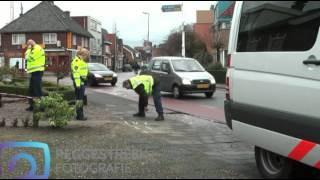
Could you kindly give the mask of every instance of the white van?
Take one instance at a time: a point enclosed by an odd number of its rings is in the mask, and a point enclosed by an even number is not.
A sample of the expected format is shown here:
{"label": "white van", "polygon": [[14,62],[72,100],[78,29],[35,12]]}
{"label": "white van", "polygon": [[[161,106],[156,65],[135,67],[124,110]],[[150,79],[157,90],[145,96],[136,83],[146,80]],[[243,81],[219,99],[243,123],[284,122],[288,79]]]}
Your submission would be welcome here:
{"label": "white van", "polygon": [[290,176],[297,161],[310,166],[320,169],[320,65],[320,35],[319,31],[320,19],[320,1],[237,1],[232,22],[229,44],[229,54],[227,80],[227,94],[225,104],[225,113],[229,127],[233,129],[235,136],[255,145],[256,160],[258,168],[264,178],[285,178]]}

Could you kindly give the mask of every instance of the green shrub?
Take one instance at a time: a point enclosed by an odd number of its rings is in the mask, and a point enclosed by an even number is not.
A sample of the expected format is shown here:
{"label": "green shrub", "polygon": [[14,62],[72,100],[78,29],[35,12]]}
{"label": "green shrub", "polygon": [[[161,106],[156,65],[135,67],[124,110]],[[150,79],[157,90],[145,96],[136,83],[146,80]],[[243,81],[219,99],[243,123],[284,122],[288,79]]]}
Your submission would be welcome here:
{"label": "green shrub", "polygon": [[209,73],[213,75],[216,81],[216,83],[220,84],[224,84],[226,79],[226,74],[227,70],[208,70]]}
{"label": "green shrub", "polygon": [[50,126],[56,128],[61,128],[67,126],[71,120],[75,115],[75,108],[74,106],[70,106],[67,101],[65,101],[62,95],[57,93],[49,93],[49,95],[44,97],[43,97],[35,102],[36,111],[35,112],[35,117],[39,120],[46,120],[48,121]]}
{"label": "green shrub", "polygon": [[226,70],[225,66],[224,68],[223,65],[219,62],[215,62],[210,64],[209,65],[206,69],[209,71],[224,70]]}

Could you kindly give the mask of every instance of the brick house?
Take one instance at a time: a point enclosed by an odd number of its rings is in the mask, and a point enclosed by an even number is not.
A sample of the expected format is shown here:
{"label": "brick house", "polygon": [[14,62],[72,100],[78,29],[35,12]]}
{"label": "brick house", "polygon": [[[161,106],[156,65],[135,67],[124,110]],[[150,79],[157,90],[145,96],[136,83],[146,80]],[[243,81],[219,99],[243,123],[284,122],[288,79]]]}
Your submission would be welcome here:
{"label": "brick house", "polygon": [[216,48],[216,52],[217,54],[216,59],[220,61],[223,65],[226,65],[228,47],[229,39],[231,24],[232,19],[235,5],[235,1],[219,1],[215,7],[214,8],[214,24],[213,28],[214,32],[214,44],[220,44],[220,48]]}
{"label": "brick house", "polygon": [[92,35],[93,35],[93,38],[90,38],[90,56],[91,54],[90,62],[103,63],[104,65],[104,60],[102,52],[102,47],[103,43],[102,36],[102,24],[99,20],[92,18],[94,17],[86,16],[72,16],[71,18],[75,21],[82,27],[86,30]]}
{"label": "brick house", "polygon": [[204,43],[205,43],[207,50],[210,54],[213,54],[213,33],[212,29],[214,18],[214,12],[210,10],[200,10],[202,11],[197,11],[197,20],[195,24],[194,25],[194,31],[198,38]]}
{"label": "brick house", "polygon": [[20,68],[23,69],[25,68],[24,52],[26,51],[26,42],[29,38],[34,40],[43,47],[46,53],[46,62],[47,66],[46,71],[56,72],[57,70],[62,71],[69,71],[70,67],[70,63],[76,52],[77,48],[82,47],[89,48],[89,40],[92,36],[91,34],[70,18],[70,12],[65,12],[53,4],[53,1],[44,1],[39,4],[4,27],[0,31],[0,57],[5,63],[7,65],[11,66],[18,61],[20,62]]}
{"label": "brick house", "polygon": [[109,34],[107,30],[102,28],[102,37],[103,45],[102,52],[104,60],[103,64],[104,64],[109,68],[111,69],[112,67],[112,57],[113,55],[111,51],[112,45],[113,45],[111,41],[108,40],[108,34]]}
{"label": "brick house", "polygon": [[116,35],[117,34],[111,34],[111,33],[106,35],[107,37],[107,41],[111,43],[113,45],[109,46],[112,54],[112,70],[118,71],[122,70],[124,64],[123,60],[124,56],[123,51],[123,40],[118,38]]}

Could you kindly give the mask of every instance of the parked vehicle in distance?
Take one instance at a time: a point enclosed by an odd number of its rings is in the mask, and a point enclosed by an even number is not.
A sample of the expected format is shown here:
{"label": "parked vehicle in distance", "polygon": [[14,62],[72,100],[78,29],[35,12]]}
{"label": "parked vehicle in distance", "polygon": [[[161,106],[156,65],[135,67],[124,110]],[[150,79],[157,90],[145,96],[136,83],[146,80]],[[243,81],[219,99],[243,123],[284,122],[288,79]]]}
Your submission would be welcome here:
{"label": "parked vehicle in distance", "polygon": [[105,65],[98,63],[88,63],[89,74],[88,75],[88,85],[90,86],[97,85],[101,83],[109,83],[113,86],[115,86],[117,82],[118,78],[116,73],[107,68]]}
{"label": "parked vehicle in distance", "polygon": [[191,58],[175,57],[157,57],[151,60],[148,69],[140,74],[150,74],[160,79],[161,83],[161,91],[166,92],[172,92],[175,98],[179,98],[186,94],[204,93],[206,97],[211,98],[216,90],[216,83],[215,78],[204,69],[197,60]]}
{"label": "parked vehicle in distance", "polygon": [[133,70],[132,66],[129,64],[125,64],[123,67],[123,72],[132,72]]}
{"label": "parked vehicle in distance", "polygon": [[294,1],[236,1],[229,42],[229,52],[227,82],[227,91],[225,105],[225,111],[227,123],[234,132],[235,136],[255,145],[256,162],[261,175],[265,178],[276,179],[289,178],[296,170],[297,164],[303,164],[320,169],[320,113],[319,109],[320,103],[319,99],[320,95],[320,38],[319,34],[320,18],[320,1],[305,1],[301,3]]}

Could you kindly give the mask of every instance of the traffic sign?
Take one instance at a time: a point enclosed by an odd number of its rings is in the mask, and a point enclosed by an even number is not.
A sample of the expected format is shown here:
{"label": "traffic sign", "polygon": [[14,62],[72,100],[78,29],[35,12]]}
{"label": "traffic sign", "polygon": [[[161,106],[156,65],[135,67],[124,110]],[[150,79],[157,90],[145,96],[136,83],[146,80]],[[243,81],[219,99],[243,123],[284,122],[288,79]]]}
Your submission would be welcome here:
{"label": "traffic sign", "polygon": [[161,8],[163,12],[171,12],[182,11],[182,4],[179,4],[175,5],[163,5],[162,8]]}

